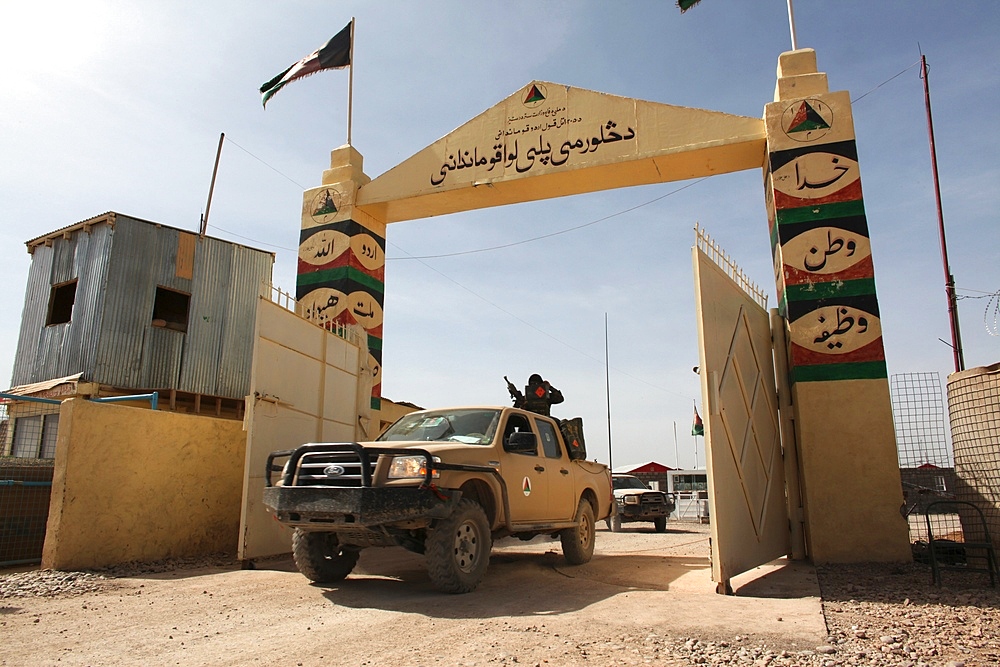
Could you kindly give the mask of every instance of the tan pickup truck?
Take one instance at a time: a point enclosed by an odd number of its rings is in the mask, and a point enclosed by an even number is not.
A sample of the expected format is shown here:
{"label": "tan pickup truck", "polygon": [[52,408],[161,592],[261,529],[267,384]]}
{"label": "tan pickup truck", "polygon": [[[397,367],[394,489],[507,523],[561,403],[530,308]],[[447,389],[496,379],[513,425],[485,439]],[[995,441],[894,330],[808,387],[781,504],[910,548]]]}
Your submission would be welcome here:
{"label": "tan pickup truck", "polygon": [[[463,407],[409,413],[388,428],[376,441],[367,443],[311,443],[290,451],[273,452],[268,459],[264,503],[280,522],[294,528],[293,553],[298,570],[315,582],[343,580],[355,566],[361,549],[373,546],[401,546],[425,556],[431,581],[443,592],[460,593],[472,591],[485,575],[494,539],[511,535],[526,540],[542,533],[560,537],[565,560],[574,565],[589,561],[594,550],[595,522],[610,516],[614,501],[608,467],[586,459],[581,420],[562,421],[511,407]],[[280,479],[272,485],[272,474],[281,470]]]}

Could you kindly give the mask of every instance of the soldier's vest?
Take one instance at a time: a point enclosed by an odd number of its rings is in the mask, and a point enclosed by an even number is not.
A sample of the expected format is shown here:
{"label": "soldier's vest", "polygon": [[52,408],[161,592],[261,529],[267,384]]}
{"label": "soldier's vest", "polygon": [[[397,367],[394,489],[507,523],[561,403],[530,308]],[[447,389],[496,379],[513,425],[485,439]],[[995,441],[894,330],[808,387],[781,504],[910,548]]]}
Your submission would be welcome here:
{"label": "soldier's vest", "polygon": [[550,415],[550,390],[544,385],[526,385],[524,395],[524,409],[541,414],[546,415]]}

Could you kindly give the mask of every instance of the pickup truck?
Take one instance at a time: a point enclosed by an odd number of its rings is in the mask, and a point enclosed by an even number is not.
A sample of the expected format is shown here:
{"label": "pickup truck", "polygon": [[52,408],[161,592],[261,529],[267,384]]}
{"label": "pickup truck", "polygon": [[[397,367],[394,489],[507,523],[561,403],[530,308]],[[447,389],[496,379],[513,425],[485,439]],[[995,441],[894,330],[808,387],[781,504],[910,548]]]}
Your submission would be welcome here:
{"label": "pickup truck", "polygon": [[[613,507],[610,472],[605,465],[587,460],[580,419],[560,420],[511,407],[464,407],[413,412],[400,418],[372,443],[309,443],[292,450],[275,452],[268,456],[263,503],[279,522],[294,529],[292,543],[294,561],[301,573],[314,582],[342,581],[353,569],[363,548],[399,546],[424,555],[430,579],[439,590],[452,593],[472,592],[485,576],[494,540],[512,535],[525,541],[542,534],[560,537],[564,557],[571,565],[589,562],[594,550],[595,522],[609,517]],[[280,470],[280,479],[272,485],[272,474]]]}
{"label": "pickup truck", "polygon": [[632,475],[616,473],[612,475],[613,491],[617,507],[617,511],[607,519],[608,527],[614,532],[619,532],[623,522],[652,521],[656,532],[665,532],[668,516],[675,510],[675,503],[672,494],[650,489],[644,482]]}

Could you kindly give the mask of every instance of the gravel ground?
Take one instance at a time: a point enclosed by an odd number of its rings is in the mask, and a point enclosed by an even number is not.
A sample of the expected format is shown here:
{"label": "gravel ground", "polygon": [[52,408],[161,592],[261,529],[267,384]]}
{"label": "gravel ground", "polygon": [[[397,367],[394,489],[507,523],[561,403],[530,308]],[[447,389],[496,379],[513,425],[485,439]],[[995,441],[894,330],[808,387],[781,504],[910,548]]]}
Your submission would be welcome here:
{"label": "gravel ground", "polygon": [[152,563],[133,562],[93,571],[69,572],[53,570],[28,570],[21,572],[0,572],[0,600],[17,598],[78,596],[100,591],[110,591],[119,586],[116,580],[135,576],[208,567],[236,567],[237,561],[232,557],[222,553],[199,558],[169,559]]}
{"label": "gravel ground", "polygon": [[[708,637],[671,637],[641,628],[630,634],[595,633],[593,639],[567,641],[541,623],[531,623],[523,627],[505,622],[499,630],[532,638],[518,644],[532,647],[514,651],[500,642],[482,648],[477,657],[452,664],[518,667],[522,665],[659,665],[669,667],[685,665],[726,665],[832,667],[837,665],[967,667],[1000,665],[1000,595],[982,574],[944,572],[944,587],[932,586],[929,568],[924,565],[857,564],[817,567],[827,631],[826,643],[808,650],[783,648],[780,637],[770,641],[758,636]],[[230,558],[219,556],[206,559],[166,561],[154,564],[131,564],[97,572],[30,571],[0,574],[0,612],[14,605],[17,598],[86,596],[135,586],[124,578],[159,572],[182,572],[187,569],[213,567],[234,570],[239,566]]]}

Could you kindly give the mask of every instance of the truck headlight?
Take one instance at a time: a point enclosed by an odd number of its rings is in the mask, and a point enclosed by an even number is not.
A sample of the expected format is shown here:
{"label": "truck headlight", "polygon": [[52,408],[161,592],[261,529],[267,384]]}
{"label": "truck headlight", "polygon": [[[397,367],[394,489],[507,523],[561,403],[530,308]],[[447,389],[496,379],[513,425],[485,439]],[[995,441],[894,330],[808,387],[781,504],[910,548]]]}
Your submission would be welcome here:
{"label": "truck headlight", "polygon": [[[388,475],[389,479],[424,478],[426,475],[426,457],[419,455],[413,456],[397,456],[393,458]],[[440,478],[440,473],[436,469],[432,473],[432,478]],[[433,457],[434,462],[440,462],[440,457]]]}
{"label": "truck headlight", "polygon": [[640,495],[628,495],[624,497],[624,503],[628,505],[636,505],[640,504]]}

